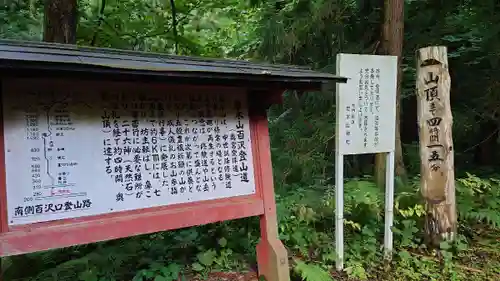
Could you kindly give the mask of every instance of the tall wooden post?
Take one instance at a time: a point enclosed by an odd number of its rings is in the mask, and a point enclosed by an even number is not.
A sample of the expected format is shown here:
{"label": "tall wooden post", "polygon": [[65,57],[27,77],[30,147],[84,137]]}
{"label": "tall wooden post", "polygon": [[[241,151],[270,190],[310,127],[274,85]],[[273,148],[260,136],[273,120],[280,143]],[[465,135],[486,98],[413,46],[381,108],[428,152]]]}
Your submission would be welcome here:
{"label": "tall wooden post", "polygon": [[416,86],[418,98],[418,117],[420,144],[421,168],[421,191],[425,200],[427,213],[425,229],[428,244],[436,246],[443,240],[450,240],[455,237],[457,225],[455,198],[454,158],[452,134],[452,116],[450,102],[450,76],[448,70],[447,48],[443,46],[432,46],[417,50],[417,77]]}
{"label": "tall wooden post", "polygon": [[[261,238],[256,248],[258,268],[258,274],[263,277],[268,281],[290,281],[289,270],[288,254],[285,247],[278,237],[278,232],[276,208],[275,196],[274,191],[270,144],[268,126],[268,121],[266,114],[265,107],[261,105],[255,105],[253,109],[255,110],[252,118],[254,126],[255,135],[251,138],[257,138],[257,148],[259,160],[259,167],[256,171],[257,184],[260,188],[264,205],[264,214],[260,216],[260,222]],[[272,98],[276,98],[276,95],[271,95]]]}

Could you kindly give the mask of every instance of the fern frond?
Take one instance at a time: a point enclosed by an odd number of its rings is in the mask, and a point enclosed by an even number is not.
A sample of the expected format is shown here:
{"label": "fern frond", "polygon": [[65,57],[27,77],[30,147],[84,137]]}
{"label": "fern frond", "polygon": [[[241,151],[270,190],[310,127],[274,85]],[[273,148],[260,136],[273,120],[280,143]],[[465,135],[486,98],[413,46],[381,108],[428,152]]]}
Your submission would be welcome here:
{"label": "fern frond", "polygon": [[333,279],[329,272],[323,269],[319,266],[315,264],[307,263],[298,260],[294,261],[296,262],[294,269],[295,272],[300,275],[303,280],[308,281],[333,281]]}

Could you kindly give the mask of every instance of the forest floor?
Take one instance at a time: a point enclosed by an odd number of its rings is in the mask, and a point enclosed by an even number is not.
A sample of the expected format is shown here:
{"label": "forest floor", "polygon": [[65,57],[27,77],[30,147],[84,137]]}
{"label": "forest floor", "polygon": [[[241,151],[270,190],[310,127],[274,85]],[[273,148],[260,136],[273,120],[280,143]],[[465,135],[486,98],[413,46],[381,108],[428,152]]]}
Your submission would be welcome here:
{"label": "forest floor", "polygon": [[[500,280],[500,232],[497,230],[491,230],[479,228],[475,230],[474,237],[471,239],[469,248],[457,254],[457,255],[454,259],[454,265],[457,271],[460,272],[467,277],[467,280]],[[428,259],[428,257],[422,257]]]}
{"label": "forest floor", "polygon": [[[367,279],[349,277],[346,272],[338,272],[334,270],[330,270],[333,280],[342,281],[358,281],[365,280],[378,281],[437,280],[463,280],[472,281],[487,280],[496,281],[500,280],[500,231],[488,230],[480,228],[475,230],[467,248],[455,253],[451,263],[446,264],[444,257],[439,253],[434,255],[417,249],[409,249],[403,252],[410,254],[405,258],[404,254],[396,258],[390,266],[386,265],[375,265],[371,268],[365,268],[368,274]],[[210,272],[205,277],[196,276],[186,278],[193,281],[260,281],[258,275],[254,270],[251,269],[247,272]],[[301,280],[310,281],[315,281],[322,280],[313,277],[309,278],[302,277],[291,270],[291,281],[297,281]]]}
{"label": "forest floor", "polygon": [[196,277],[191,279],[193,281],[258,281],[259,279],[257,273],[254,271],[244,273],[240,272],[213,272],[208,274],[205,279],[200,277]]}
{"label": "forest floor", "polygon": [[[352,254],[347,256],[344,272],[336,272],[334,268],[334,262],[304,257],[296,253],[291,254],[290,260],[291,274],[291,281],[362,281],[366,280],[375,281],[423,281],[427,280],[444,281],[456,281],[461,280],[474,281],[487,280],[496,281],[500,280],[500,230],[494,230],[485,226],[479,225],[467,230],[461,230],[462,235],[467,236],[467,241],[449,248],[438,251],[427,251],[420,246],[415,245],[402,248],[396,248],[392,264],[381,264],[380,260],[360,257],[353,262]],[[234,261],[237,267],[231,266],[220,268],[216,266],[206,268],[197,274],[193,269],[193,264],[179,262],[179,269],[182,277],[177,280],[182,281],[263,281],[258,276],[255,268],[250,265],[255,263],[255,259],[245,255],[236,260],[231,257],[227,259]],[[131,279],[115,278],[111,279],[99,278],[88,278],[64,279],[63,275],[47,273],[47,277],[28,278],[6,278],[5,280],[31,281],[40,280],[46,280],[123,281]],[[133,280],[170,281],[175,279],[159,277],[153,278],[138,278]],[[346,252],[353,248],[352,244],[346,243]],[[105,262],[101,267],[107,265],[110,269],[114,265]],[[187,252],[177,254],[185,254],[188,258],[191,253]],[[134,259],[143,256],[137,253]],[[176,255],[179,261],[183,258]],[[119,253],[115,248],[114,252]]]}

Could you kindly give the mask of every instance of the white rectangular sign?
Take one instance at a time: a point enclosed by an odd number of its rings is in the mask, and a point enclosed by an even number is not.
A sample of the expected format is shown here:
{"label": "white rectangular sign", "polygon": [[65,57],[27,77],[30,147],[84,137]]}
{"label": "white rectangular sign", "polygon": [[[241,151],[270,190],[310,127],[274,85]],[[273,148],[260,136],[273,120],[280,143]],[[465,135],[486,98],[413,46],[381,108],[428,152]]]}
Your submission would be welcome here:
{"label": "white rectangular sign", "polygon": [[125,93],[121,91],[90,91],[84,94],[70,91],[63,93],[53,93],[48,90],[25,92],[8,86],[3,92],[4,126],[8,219],[10,225],[25,224],[94,215],[159,206],[253,194],[255,189],[249,122],[246,93],[216,94],[196,93]]}
{"label": "white rectangular sign", "polygon": [[337,83],[337,149],[342,154],[362,154],[388,152],[395,151],[395,130],[397,74],[397,57],[393,56],[363,55],[353,54],[337,54],[337,75],[348,78],[347,83]]}

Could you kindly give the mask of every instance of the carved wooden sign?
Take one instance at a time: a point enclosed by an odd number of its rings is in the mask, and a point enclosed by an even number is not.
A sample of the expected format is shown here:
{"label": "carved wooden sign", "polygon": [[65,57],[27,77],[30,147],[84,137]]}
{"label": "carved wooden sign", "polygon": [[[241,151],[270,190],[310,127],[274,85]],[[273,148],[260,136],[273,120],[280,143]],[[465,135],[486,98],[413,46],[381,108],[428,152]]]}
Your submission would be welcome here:
{"label": "carved wooden sign", "polygon": [[422,194],[426,202],[428,213],[426,228],[429,238],[436,243],[442,238],[453,238],[456,228],[455,191],[454,160],[452,132],[452,117],[450,101],[450,76],[448,70],[447,47],[437,46],[419,49],[417,53],[417,79],[418,117],[420,144],[421,168],[421,186]]}

